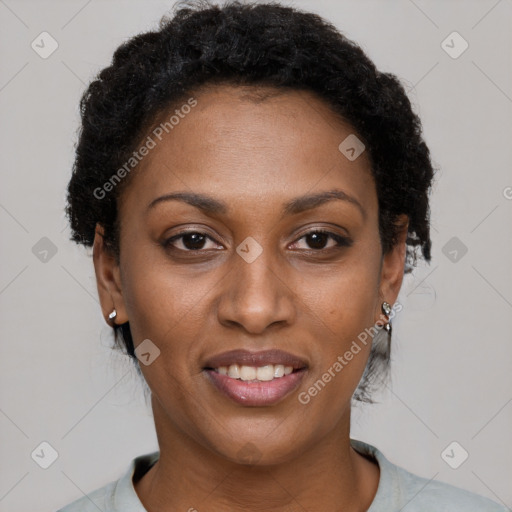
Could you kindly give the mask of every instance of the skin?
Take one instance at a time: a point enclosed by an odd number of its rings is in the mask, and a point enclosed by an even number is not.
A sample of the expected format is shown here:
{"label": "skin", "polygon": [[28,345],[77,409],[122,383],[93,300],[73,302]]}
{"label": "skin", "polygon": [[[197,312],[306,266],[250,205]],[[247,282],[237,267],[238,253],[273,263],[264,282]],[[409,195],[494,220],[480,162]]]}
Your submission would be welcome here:
{"label": "skin", "polygon": [[[184,510],[215,511],[367,511],[376,493],[380,476],[378,465],[350,447],[350,399],[362,375],[370,350],[370,342],[306,405],[299,403],[297,395],[312,386],[349,348],[360,333],[382,319],[381,302],[395,303],[402,283],[405,259],[406,215],[397,245],[383,256],[379,237],[377,195],[366,152],[351,162],[337,148],[353,130],[312,93],[287,91],[256,103],[247,93],[257,89],[220,85],[196,91],[197,106],[140,163],[123,192],[119,207],[121,230],[119,263],[103,246],[101,225],[97,225],[93,256],[99,293],[105,319],[115,306],[119,325],[129,320],[135,346],[149,338],[162,353],[151,365],[140,365],[152,393],[152,404],[161,459],[133,486],[148,512]],[[279,348],[306,359],[309,368],[299,388],[273,407],[250,407],[236,404],[213,387],[202,370],[206,358],[238,347],[253,350]],[[282,216],[281,205],[297,197],[339,188],[358,200],[364,212],[347,200],[332,200],[298,214]],[[178,200],[160,202],[147,212],[148,203],[161,195],[179,191],[207,194],[227,204],[229,212],[209,214]],[[250,235],[264,250],[256,260],[248,264],[235,250]],[[336,248],[336,241],[329,237],[316,241],[308,235],[320,227],[353,241],[351,245]],[[164,241],[184,229],[208,235],[202,244],[185,237],[164,248]],[[240,460],[239,452],[250,445],[258,455],[252,464]]]}

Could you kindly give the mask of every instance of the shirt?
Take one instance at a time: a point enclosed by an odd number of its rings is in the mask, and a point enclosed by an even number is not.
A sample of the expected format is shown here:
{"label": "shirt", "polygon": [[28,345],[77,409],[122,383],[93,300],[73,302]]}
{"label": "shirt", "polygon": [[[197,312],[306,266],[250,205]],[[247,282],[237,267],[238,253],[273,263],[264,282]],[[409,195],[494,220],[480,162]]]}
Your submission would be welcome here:
{"label": "shirt", "polygon": [[[380,467],[380,477],[377,491],[368,512],[509,512],[506,507],[486,498],[443,482],[420,477],[390,462],[376,447],[358,440],[350,439],[352,447],[358,452],[375,460]],[[133,479],[141,478],[159,458],[159,451],[139,456],[132,460],[127,471],[121,478],[74,501],[56,512],[146,512],[134,488]]]}

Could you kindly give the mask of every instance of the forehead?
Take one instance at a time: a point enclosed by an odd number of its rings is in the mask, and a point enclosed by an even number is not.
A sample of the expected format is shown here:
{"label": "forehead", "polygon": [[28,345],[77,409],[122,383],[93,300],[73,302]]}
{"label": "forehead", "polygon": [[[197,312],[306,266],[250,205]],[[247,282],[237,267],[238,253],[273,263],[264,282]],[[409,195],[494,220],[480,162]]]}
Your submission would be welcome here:
{"label": "forehead", "polygon": [[273,198],[281,202],[309,191],[340,188],[363,201],[375,202],[373,181],[368,156],[363,152],[356,160],[349,160],[338,148],[347,137],[356,135],[354,129],[333,113],[329,106],[311,92],[266,87],[217,85],[202,88],[169,111],[162,112],[149,135],[153,142],[152,148],[137,165],[122,203],[137,201],[137,205],[148,204],[158,196],[175,191],[203,192],[232,203],[235,198],[250,201],[261,201],[264,197],[268,206]]}

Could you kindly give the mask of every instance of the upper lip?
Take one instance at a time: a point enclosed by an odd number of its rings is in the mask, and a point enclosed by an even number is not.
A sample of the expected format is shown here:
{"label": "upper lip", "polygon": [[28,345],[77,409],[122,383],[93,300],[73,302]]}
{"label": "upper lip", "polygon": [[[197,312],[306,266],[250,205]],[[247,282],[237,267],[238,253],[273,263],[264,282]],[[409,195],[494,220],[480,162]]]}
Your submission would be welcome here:
{"label": "upper lip", "polygon": [[303,359],[290,353],[281,350],[275,349],[252,352],[242,349],[236,349],[213,356],[204,363],[204,368],[210,368],[214,369],[223,366],[229,366],[233,364],[258,367],[272,364],[276,365],[280,364],[286,366],[290,366],[294,369],[301,369],[307,367],[307,362]]}

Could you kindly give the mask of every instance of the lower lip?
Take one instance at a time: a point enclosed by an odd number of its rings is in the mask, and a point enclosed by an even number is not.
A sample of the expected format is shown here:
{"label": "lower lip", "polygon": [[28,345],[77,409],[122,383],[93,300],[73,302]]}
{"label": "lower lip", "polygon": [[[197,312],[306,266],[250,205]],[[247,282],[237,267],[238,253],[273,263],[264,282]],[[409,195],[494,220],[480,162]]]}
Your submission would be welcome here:
{"label": "lower lip", "polygon": [[281,401],[289,394],[298,387],[307,369],[295,371],[288,375],[268,381],[254,382],[243,381],[238,379],[234,379],[219,373],[214,370],[209,369],[204,371],[215,386],[219,390],[225,395],[237,403],[246,406],[266,406],[273,405]]}

